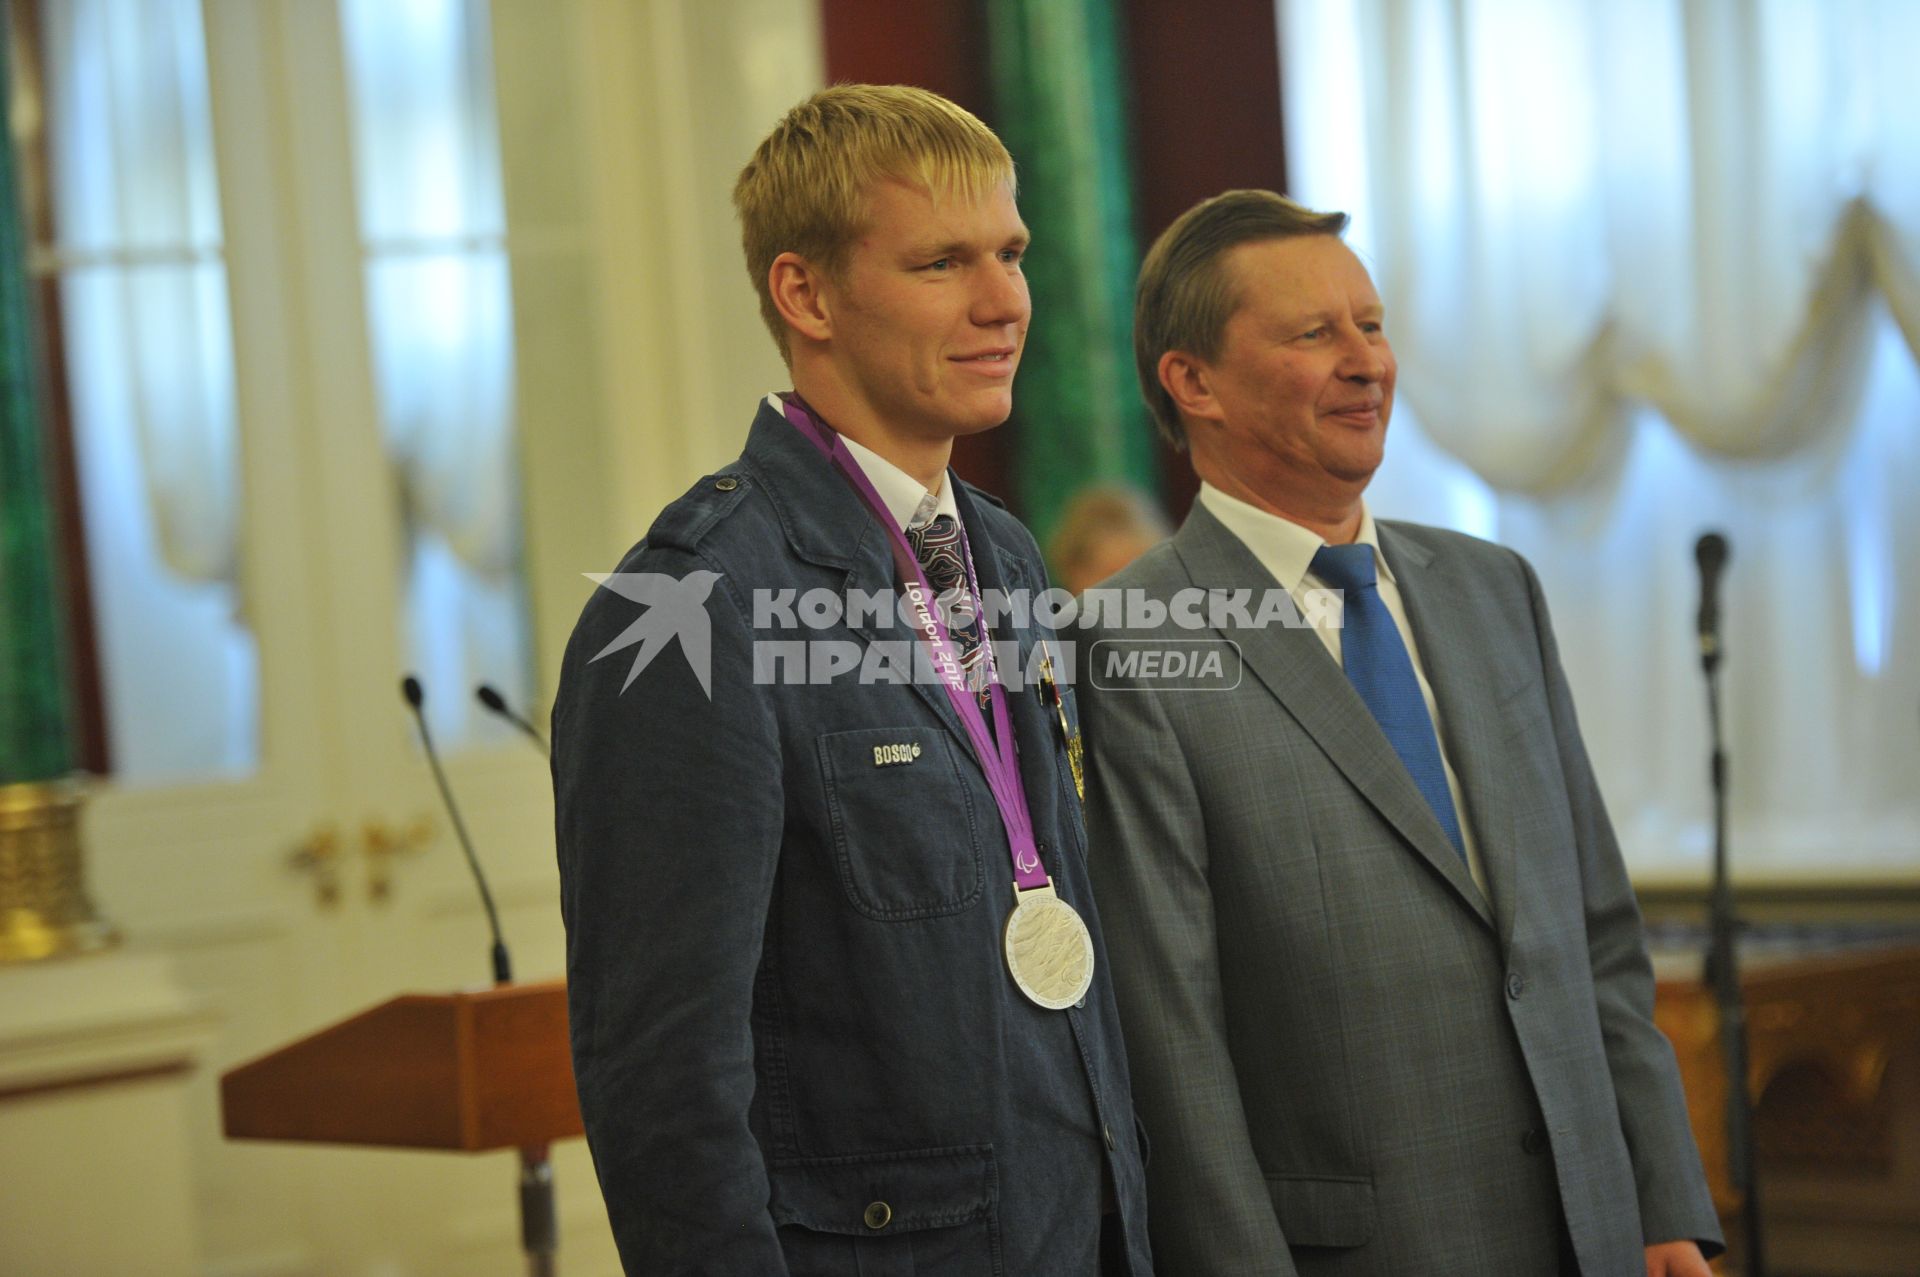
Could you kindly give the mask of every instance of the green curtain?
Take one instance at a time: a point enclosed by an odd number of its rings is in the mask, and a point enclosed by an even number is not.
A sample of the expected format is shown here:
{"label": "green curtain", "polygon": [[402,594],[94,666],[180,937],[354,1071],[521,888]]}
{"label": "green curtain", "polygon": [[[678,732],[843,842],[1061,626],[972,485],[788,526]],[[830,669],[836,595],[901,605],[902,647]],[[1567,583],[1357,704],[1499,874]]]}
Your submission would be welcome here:
{"label": "green curtain", "polygon": [[[49,493],[43,461],[42,428],[37,399],[35,345],[12,145],[0,145],[0,784],[51,779],[68,774],[74,759],[64,668],[63,629]],[[0,105],[10,101],[9,67],[0,56]]]}
{"label": "green curtain", "polygon": [[1021,212],[1035,236],[1027,267],[1035,314],[1016,387],[1015,483],[1023,515],[1044,545],[1074,492],[1089,481],[1127,481],[1153,495],[1159,487],[1150,427],[1138,392],[1131,351],[1132,297],[1138,262],[1119,17],[1108,0],[986,0],[997,130],[1016,159]]}

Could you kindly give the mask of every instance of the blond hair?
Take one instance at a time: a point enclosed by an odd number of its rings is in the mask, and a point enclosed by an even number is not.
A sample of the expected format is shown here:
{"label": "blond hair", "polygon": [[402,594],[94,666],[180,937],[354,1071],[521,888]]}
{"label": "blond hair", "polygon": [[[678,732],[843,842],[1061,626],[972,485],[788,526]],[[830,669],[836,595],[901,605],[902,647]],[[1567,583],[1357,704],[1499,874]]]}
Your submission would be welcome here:
{"label": "blond hair", "polygon": [[1349,222],[1345,212],[1315,212],[1271,190],[1230,190],[1197,204],[1174,221],[1153,244],[1142,265],[1136,290],[1134,329],[1136,368],[1142,392],[1164,438],[1178,450],[1186,447],[1185,430],[1176,404],[1159,379],[1159,362],[1168,351],[1181,351],[1209,361],[1218,356],[1225,326],[1240,302],[1235,283],[1223,264],[1227,252],[1244,243],[1317,235],[1339,235]]}
{"label": "blond hair", "polygon": [[1049,542],[1047,554],[1055,582],[1077,593],[1076,583],[1117,541],[1136,554],[1170,535],[1166,518],[1142,491],[1122,483],[1101,483],[1082,488],[1067,504]]}
{"label": "blond hair", "polygon": [[773,302],[768,279],[772,263],[782,252],[793,252],[835,278],[844,271],[852,245],[865,227],[873,183],[887,177],[916,186],[936,197],[984,198],[1000,185],[1012,193],[1015,183],[1013,160],[997,136],[973,115],[939,95],[915,87],[846,84],[829,87],[795,106],[762,142],[736,182],[732,200],[740,221],[747,267],[760,299],[762,314],[784,357],[789,357],[788,329]]}

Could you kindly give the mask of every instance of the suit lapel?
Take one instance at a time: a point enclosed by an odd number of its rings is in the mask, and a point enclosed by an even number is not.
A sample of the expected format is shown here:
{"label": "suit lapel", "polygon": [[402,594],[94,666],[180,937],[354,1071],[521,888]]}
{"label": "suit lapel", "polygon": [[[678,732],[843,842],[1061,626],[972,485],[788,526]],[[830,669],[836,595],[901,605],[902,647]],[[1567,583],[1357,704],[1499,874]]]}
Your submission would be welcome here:
{"label": "suit lapel", "polygon": [[[1491,927],[1495,920],[1462,860],[1374,718],[1312,628],[1276,626],[1220,632],[1240,646],[1245,667],[1277,699],[1374,808],[1399,832],[1410,848],[1448,883],[1464,904]],[[1194,584],[1204,589],[1236,589],[1253,583],[1256,591],[1280,586],[1241,541],[1198,502],[1175,538],[1174,546]]]}
{"label": "suit lapel", "polygon": [[1497,711],[1504,688],[1498,684],[1485,641],[1468,632],[1461,601],[1473,597],[1472,583],[1460,578],[1458,557],[1433,553],[1398,528],[1377,523],[1381,547],[1392,567],[1437,705],[1447,756],[1459,781],[1466,810],[1460,816],[1471,827],[1484,869],[1503,950],[1511,943],[1518,888],[1512,805],[1503,799],[1507,782],[1498,765],[1505,744]]}

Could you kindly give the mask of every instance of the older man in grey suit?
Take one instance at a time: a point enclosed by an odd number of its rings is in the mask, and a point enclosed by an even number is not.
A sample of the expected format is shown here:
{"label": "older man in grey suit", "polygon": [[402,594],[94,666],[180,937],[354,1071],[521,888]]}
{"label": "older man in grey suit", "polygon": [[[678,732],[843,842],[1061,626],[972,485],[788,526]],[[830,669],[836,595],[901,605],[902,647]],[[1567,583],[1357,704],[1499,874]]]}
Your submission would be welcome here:
{"label": "older man in grey suit", "polygon": [[1670,1048],[1651,1022],[1653,984],[1636,903],[1588,762],[1537,579],[1518,554],[1459,534],[1372,519],[1361,497],[1381,457],[1396,376],[1380,303],[1365,269],[1339,237],[1345,215],[1313,213],[1268,192],[1233,191],[1190,209],[1155,245],[1143,267],[1135,317],[1141,384],[1167,437],[1189,450],[1204,487],[1179,534],[1106,583],[1173,605],[1159,626],[1097,629],[1081,648],[1081,711],[1088,741],[1091,860],[1152,1156],[1148,1174],[1158,1264],[1181,1277],[1221,1274],[1701,1276],[1720,1241]]}

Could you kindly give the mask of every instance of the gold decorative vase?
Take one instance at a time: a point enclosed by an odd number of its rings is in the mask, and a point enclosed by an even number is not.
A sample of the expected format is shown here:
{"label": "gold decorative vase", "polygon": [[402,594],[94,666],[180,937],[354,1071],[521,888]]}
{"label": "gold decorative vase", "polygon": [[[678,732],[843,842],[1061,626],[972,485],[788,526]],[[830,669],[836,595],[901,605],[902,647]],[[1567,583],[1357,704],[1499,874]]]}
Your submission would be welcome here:
{"label": "gold decorative vase", "polygon": [[27,962],[100,950],[118,943],[117,933],[97,916],[86,892],[78,818],[85,794],[80,784],[70,779],[0,785],[0,963]]}

